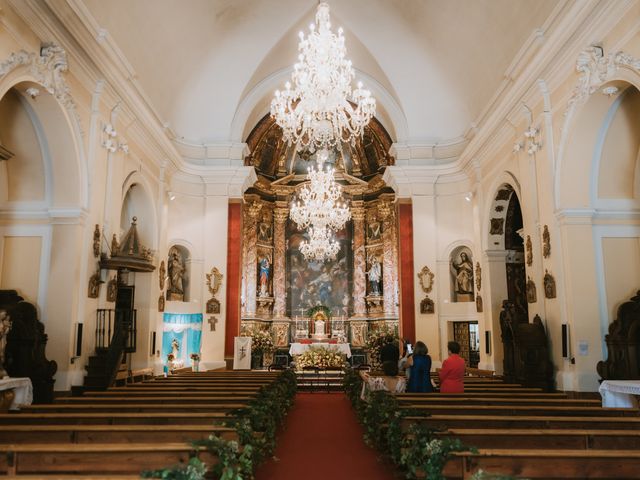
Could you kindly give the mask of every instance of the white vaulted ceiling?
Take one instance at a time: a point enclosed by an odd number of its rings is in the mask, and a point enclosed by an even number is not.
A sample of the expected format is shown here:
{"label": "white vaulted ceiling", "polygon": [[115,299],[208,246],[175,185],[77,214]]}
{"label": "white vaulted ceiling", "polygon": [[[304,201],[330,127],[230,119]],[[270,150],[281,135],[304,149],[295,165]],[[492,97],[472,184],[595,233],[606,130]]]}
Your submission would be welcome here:
{"label": "white vaulted ceiling", "polygon": [[[99,26],[105,30],[131,65],[144,93],[162,121],[169,125],[179,141],[196,144],[244,141],[259,118],[266,113],[274,89],[283,84],[297,55],[297,32],[312,22],[317,2],[313,0],[75,0],[84,4]],[[344,27],[348,53],[365,85],[373,90],[379,103],[379,117],[395,141],[423,144],[461,141],[492,100],[505,80],[505,73],[535,30],[543,27],[561,0],[337,0],[330,3],[333,28]]]}

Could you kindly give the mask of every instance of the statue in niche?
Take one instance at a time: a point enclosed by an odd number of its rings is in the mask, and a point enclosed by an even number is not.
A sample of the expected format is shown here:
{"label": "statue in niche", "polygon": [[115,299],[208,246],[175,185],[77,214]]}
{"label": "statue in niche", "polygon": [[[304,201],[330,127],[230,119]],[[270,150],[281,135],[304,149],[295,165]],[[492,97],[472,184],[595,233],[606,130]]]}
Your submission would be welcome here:
{"label": "statue in niche", "polygon": [[556,286],[554,277],[550,274],[549,274],[548,270],[545,270],[544,283],[545,298],[550,299],[556,298]]}
{"label": "statue in niche", "polygon": [[[455,291],[460,302],[459,296],[473,296],[473,264],[467,253],[463,251],[459,253],[460,258],[460,262],[456,263],[452,257],[451,262],[451,269],[455,279]],[[473,302],[473,297],[468,300]]]}
{"label": "statue in niche", "polygon": [[184,301],[184,281],[186,270],[183,257],[178,248],[174,246],[169,250],[168,269],[168,282],[167,299],[174,301]]}
{"label": "statue in niche", "polygon": [[265,255],[260,259],[259,264],[259,297],[268,297],[269,295],[268,286],[269,288],[270,266],[269,258]]}
{"label": "statue in niche", "polygon": [[370,285],[370,295],[377,296],[381,295],[381,290],[380,286],[382,275],[382,268],[377,256],[373,256],[370,261],[370,268],[367,272],[368,278]]}
{"label": "statue in niche", "polygon": [[11,318],[5,310],[0,310],[0,379],[9,375],[4,368],[5,352],[7,340],[7,336],[10,330],[12,325]]}

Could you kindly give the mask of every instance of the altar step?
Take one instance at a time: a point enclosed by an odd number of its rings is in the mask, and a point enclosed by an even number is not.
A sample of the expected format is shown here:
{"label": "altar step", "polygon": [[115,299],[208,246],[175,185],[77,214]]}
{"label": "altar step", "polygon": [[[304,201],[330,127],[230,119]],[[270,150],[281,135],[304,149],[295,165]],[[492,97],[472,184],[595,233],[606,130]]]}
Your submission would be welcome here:
{"label": "altar step", "polygon": [[309,392],[318,391],[322,392],[343,391],[343,372],[329,371],[320,370],[318,373],[314,372],[296,372],[297,380],[297,387],[299,391],[307,391]]}

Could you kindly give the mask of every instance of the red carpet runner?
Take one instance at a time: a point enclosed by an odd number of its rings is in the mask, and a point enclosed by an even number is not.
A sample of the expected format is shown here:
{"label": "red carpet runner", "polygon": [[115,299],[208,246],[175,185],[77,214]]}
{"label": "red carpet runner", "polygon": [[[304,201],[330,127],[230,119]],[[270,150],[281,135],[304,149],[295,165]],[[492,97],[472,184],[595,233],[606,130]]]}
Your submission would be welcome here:
{"label": "red carpet runner", "polygon": [[362,427],[357,423],[355,415],[347,398],[342,393],[324,394],[297,393],[294,405],[285,422],[285,429],[278,437],[275,455],[280,461],[268,460],[257,469],[256,480],[355,480],[359,479],[374,480],[391,480],[395,478],[393,465],[380,461],[378,453],[364,444]]}

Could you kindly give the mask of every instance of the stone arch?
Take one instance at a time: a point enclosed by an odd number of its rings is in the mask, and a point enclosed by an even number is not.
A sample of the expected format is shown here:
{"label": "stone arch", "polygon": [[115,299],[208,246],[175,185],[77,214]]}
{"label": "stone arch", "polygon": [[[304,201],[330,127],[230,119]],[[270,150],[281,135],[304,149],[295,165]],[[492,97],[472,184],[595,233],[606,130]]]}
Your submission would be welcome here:
{"label": "stone arch", "polygon": [[[493,183],[489,191],[491,195],[486,197],[486,202],[484,208],[484,215],[482,215],[482,231],[483,251],[504,249],[504,241],[496,237],[504,234],[491,234],[492,226],[502,225],[502,231],[504,231],[504,225],[506,221],[507,207],[512,194],[515,193],[520,200],[522,200],[520,183],[515,175],[509,171],[504,171]],[[507,190],[510,194],[503,200],[496,200],[500,195],[500,190]]]}
{"label": "stone arch", "polygon": [[615,96],[602,95],[602,88],[609,86],[620,88],[626,85],[640,89],[640,61],[623,52],[618,52],[605,57],[603,49],[597,46],[593,46],[584,50],[578,57],[576,67],[580,75],[571,97],[568,102],[559,142],[554,175],[554,197],[556,210],[594,209],[593,193],[594,177],[599,172],[593,168],[599,161],[594,157],[599,151],[598,144],[603,141],[603,135],[607,132],[603,128],[609,113],[616,109],[615,103],[621,101]]}
{"label": "stone arch", "polygon": [[138,231],[142,242],[146,246],[154,250],[158,248],[159,243],[158,214],[151,187],[147,179],[139,171],[132,171],[125,179],[123,183],[122,192],[120,223],[119,227],[124,233],[128,229],[133,215],[138,217]]}
{"label": "stone arch", "polygon": [[613,82],[607,86],[618,89],[619,93],[608,110],[602,122],[599,132],[593,157],[590,193],[592,205],[597,208],[614,208],[618,210],[624,210],[638,207],[640,200],[639,168],[640,134],[640,124],[637,120],[640,110],[640,90],[634,86],[625,82]]}

